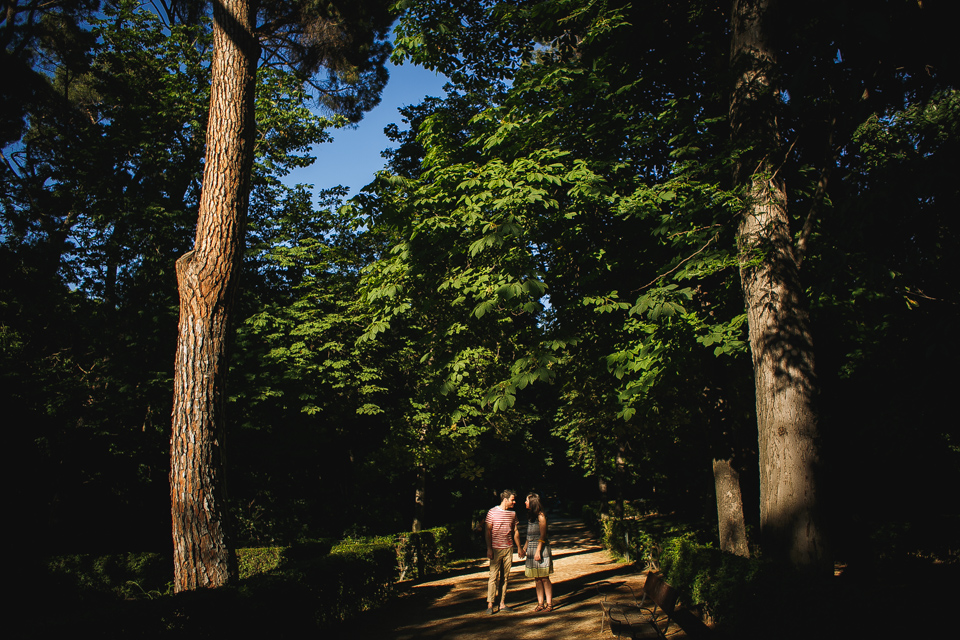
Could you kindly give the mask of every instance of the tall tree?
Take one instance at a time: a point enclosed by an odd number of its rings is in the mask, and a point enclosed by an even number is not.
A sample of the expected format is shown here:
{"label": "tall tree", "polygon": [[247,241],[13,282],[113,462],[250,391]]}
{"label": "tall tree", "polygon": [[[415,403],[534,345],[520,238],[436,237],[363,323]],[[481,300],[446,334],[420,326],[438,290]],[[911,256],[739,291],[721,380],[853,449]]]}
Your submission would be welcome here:
{"label": "tall tree", "polygon": [[[685,23],[665,8],[643,10],[621,3],[562,2],[488,3],[467,1],[463,28],[400,40],[398,49],[451,75],[457,90],[420,125],[418,142],[426,148],[419,188],[406,194],[418,216],[410,235],[449,234],[439,244],[460,254],[434,267],[446,271],[444,287],[464,291],[460,299],[476,300],[474,312],[498,314],[509,308],[510,296],[548,293],[551,312],[535,319],[541,331],[530,333],[517,374],[493,389],[494,409],[502,408],[528,382],[556,377],[565,388],[565,406],[557,414],[557,434],[571,441],[571,454],[590,471],[627,479],[629,463],[648,458],[653,438],[677,431],[680,404],[690,407],[690,397],[705,398],[700,376],[684,369],[698,360],[699,340],[724,352],[737,341],[739,309],[730,323],[716,298],[728,297],[723,283],[706,283],[693,303],[693,290],[668,281],[710,276],[732,263],[714,248],[721,225],[709,218],[724,204],[715,187],[687,181],[683,204],[678,204],[677,187],[667,182],[697,151],[671,149],[667,142],[693,126],[681,122],[686,104],[665,89],[678,78],[695,93],[703,94],[709,52],[687,43],[718,22],[714,14]],[[412,30],[451,19],[449,6],[419,2],[420,19],[406,24]],[[492,24],[503,31],[485,55],[509,57],[493,61],[482,56],[485,29]],[[697,126],[695,148],[710,149],[712,138],[707,126]],[[651,54],[638,56],[633,43],[639,38]],[[557,362],[555,347],[564,347],[568,355]],[[498,84],[505,74],[511,78],[509,90]],[[465,51],[464,56],[443,56],[449,50]],[[471,104],[465,116],[456,104]]]}
{"label": "tall tree", "polygon": [[358,120],[363,111],[375,105],[386,78],[383,64],[387,49],[382,43],[390,19],[384,3],[331,3],[303,0],[278,6],[253,0],[214,0],[213,5],[214,46],[206,161],[194,249],[177,260],[180,311],[171,442],[171,502],[175,556],[175,590],[224,585],[235,573],[234,559],[227,542],[223,453],[225,432],[224,415],[227,332],[241,262],[256,131],[254,89],[262,42],[271,63],[294,66],[307,79],[321,67],[330,71],[321,98],[328,106]]}
{"label": "tall tree", "polygon": [[176,591],[223,585],[236,573],[235,558],[227,547],[225,490],[223,456],[225,423],[223,415],[228,321],[241,261],[256,128],[254,110],[256,70],[261,48],[255,34],[255,6],[246,0],[228,0],[214,3],[212,81],[204,176],[194,249],[177,260],[180,314],[175,365],[170,478],[174,549],[174,583]]}
{"label": "tall tree", "polygon": [[820,515],[820,462],[816,382],[811,331],[790,228],[788,197],[781,168],[785,159],[778,127],[778,105],[782,99],[773,23],[776,0],[736,0],[733,4],[731,62],[736,82],[730,99],[730,120],[734,142],[741,151],[735,166],[735,183],[742,185],[744,202],[739,224],[738,241],[741,279],[748,316],[750,348],[753,360],[759,440],[761,501],[760,505],[761,533],[765,547],[774,558],[787,558],[799,568],[823,572],[829,570],[831,561]]}

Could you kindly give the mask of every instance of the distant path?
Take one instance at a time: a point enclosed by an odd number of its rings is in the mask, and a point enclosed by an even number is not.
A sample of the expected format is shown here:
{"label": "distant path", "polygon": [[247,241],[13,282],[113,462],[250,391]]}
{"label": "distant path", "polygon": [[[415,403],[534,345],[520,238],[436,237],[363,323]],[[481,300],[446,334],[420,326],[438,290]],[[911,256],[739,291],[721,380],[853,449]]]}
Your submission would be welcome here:
{"label": "distant path", "polygon": [[379,638],[385,640],[443,639],[448,640],[525,640],[555,638],[614,638],[609,629],[600,636],[600,609],[595,584],[604,581],[641,586],[643,579],[634,566],[615,562],[580,520],[554,519],[549,523],[555,572],[551,577],[554,587],[554,612],[547,614],[535,613],[536,597],[533,580],[524,576],[522,563],[515,554],[506,603],[515,609],[515,613],[486,614],[487,560],[478,560],[469,567],[432,581],[420,583],[394,602],[344,629],[343,638]]}

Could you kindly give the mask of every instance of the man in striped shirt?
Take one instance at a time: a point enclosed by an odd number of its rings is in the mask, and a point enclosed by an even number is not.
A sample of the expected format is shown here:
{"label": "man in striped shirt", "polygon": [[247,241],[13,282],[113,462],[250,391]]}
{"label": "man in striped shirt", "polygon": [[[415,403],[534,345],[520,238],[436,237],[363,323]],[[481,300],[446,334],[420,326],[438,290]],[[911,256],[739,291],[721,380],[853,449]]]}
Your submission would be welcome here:
{"label": "man in striped shirt", "polygon": [[510,510],[515,505],[516,492],[508,489],[501,493],[501,503],[488,511],[485,522],[485,536],[490,569],[487,599],[487,612],[492,615],[497,611],[494,607],[499,592],[499,610],[508,612],[513,610],[504,603],[510,573],[514,546],[518,549],[521,559],[524,555],[524,551],[520,544],[516,513]]}

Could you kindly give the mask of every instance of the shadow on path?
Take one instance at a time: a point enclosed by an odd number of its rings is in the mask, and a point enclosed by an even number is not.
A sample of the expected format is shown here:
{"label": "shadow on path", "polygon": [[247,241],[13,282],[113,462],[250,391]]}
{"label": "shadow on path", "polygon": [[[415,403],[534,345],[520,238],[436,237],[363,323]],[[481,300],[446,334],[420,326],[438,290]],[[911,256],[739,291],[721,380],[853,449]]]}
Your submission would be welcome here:
{"label": "shadow on path", "polygon": [[536,600],[534,581],[523,576],[523,563],[515,555],[506,602],[515,609],[514,613],[487,614],[485,601],[488,570],[486,562],[415,585],[386,607],[345,626],[338,637],[349,638],[382,638],[386,640],[429,639],[480,640],[553,638],[564,637],[599,637],[600,610],[596,584],[603,582],[638,584],[643,581],[634,565],[616,563],[601,547],[597,539],[579,520],[557,519],[551,522],[551,541],[555,562],[555,572],[551,577],[554,587],[554,611],[549,614],[535,613]]}

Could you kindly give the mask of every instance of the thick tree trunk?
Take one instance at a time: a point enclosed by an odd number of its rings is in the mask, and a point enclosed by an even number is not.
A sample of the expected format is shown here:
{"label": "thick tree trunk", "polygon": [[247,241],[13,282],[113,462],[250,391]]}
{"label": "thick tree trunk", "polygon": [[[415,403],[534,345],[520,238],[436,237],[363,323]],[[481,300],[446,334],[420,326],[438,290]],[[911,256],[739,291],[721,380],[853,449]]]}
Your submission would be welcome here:
{"label": "thick tree trunk", "polygon": [[713,460],[718,515],[720,550],[744,557],[749,557],[749,552],[746,534],[739,478],[738,474],[729,460]]}
{"label": "thick tree trunk", "polygon": [[174,554],[174,587],[176,591],[221,586],[236,574],[235,559],[227,544],[223,455],[224,445],[224,386],[228,322],[242,256],[244,224],[247,210],[255,128],[254,91],[259,48],[253,33],[254,10],[247,0],[214,1],[214,47],[210,109],[204,174],[195,247],[176,262],[180,300],[179,333],[175,366],[170,475]]}
{"label": "thick tree trunk", "polygon": [[744,187],[745,201],[738,236],[742,285],[748,315],[750,344],[754,368],[760,456],[761,536],[765,551],[778,560],[788,560],[802,570],[823,571],[830,567],[819,516],[817,476],[819,464],[818,416],[815,407],[817,392],[811,336],[789,226],[786,186],[778,173],[781,160],[776,112],[780,98],[776,69],[776,56],[771,41],[771,19],[774,0],[734,0],[731,63],[737,79],[730,106],[733,140],[741,151],[736,172],[736,182]]}

